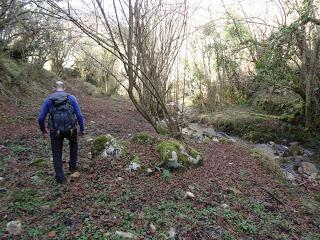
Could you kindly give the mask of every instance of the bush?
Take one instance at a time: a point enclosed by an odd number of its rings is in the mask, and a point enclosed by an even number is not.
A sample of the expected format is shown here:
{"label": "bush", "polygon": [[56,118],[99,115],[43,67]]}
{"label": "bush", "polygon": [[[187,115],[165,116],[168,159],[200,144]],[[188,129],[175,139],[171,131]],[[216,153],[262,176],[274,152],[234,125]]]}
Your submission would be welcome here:
{"label": "bush", "polygon": [[83,82],[83,85],[87,94],[92,96],[96,95],[100,95],[101,93],[101,92],[97,87],[92,84],[88,82]]}

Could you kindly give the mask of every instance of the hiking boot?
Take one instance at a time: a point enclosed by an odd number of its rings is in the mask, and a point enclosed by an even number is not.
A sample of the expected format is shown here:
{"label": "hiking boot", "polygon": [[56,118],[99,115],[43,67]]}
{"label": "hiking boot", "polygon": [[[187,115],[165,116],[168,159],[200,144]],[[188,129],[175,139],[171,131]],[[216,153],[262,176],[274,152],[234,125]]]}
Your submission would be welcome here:
{"label": "hiking boot", "polygon": [[66,178],[56,178],[56,183],[61,184],[62,184],[66,183]]}
{"label": "hiking boot", "polygon": [[69,167],[69,170],[71,174],[77,171],[78,171],[78,167],[74,166],[76,167]]}

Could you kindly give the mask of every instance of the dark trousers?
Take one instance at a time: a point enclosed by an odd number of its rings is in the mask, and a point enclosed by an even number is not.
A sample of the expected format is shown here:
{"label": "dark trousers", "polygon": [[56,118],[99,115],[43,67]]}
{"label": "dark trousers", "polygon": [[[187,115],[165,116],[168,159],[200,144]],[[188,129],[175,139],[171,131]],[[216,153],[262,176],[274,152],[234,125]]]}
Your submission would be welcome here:
{"label": "dark trousers", "polygon": [[77,133],[77,129],[74,129],[76,130],[66,132],[62,132],[58,133],[55,131],[50,131],[51,146],[52,150],[53,161],[56,177],[56,179],[64,179],[63,167],[62,158],[63,142],[64,138],[68,139],[69,140],[70,152],[69,169],[75,168],[77,163],[78,157],[78,146]]}

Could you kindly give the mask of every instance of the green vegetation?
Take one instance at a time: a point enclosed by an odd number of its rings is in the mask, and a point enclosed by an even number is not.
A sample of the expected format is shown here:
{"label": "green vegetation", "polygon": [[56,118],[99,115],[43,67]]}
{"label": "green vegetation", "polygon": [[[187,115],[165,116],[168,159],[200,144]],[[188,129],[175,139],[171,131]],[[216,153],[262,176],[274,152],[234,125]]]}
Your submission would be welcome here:
{"label": "green vegetation", "polygon": [[109,135],[103,135],[98,137],[97,137],[92,144],[91,149],[92,157],[96,157],[100,154],[101,154],[104,149],[105,149],[105,145],[110,141],[112,140],[112,137]]}
{"label": "green vegetation", "polygon": [[24,212],[28,214],[33,214],[34,212],[39,210],[39,208],[43,203],[38,192],[35,190],[30,188],[27,188],[23,189],[17,190],[11,194],[11,200],[12,204],[11,207],[13,211],[18,213],[19,214],[23,214]]}
{"label": "green vegetation", "polygon": [[144,132],[140,132],[138,133],[134,136],[133,137],[133,141],[134,141],[139,144],[145,145],[152,144],[156,142],[156,139],[149,134],[150,133]]}
{"label": "green vegetation", "polygon": [[175,140],[166,140],[168,141],[163,141],[157,144],[156,148],[160,155],[160,160],[163,162],[159,165],[162,165],[168,168],[177,169],[181,167],[188,167],[194,165],[202,165],[202,157],[201,155],[196,149],[192,148],[188,148],[183,145],[177,141]]}

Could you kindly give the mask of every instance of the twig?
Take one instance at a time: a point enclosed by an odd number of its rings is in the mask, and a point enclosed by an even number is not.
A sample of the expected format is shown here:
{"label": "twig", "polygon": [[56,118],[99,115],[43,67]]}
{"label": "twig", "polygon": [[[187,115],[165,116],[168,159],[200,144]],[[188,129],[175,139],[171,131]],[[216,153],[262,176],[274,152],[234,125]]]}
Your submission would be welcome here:
{"label": "twig", "polygon": [[283,205],[285,204],[281,201],[281,200],[268,190],[266,188],[262,187],[260,188],[265,191],[267,193],[275,200],[279,203]]}

